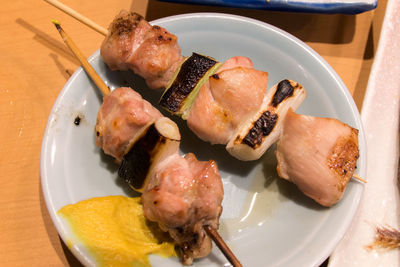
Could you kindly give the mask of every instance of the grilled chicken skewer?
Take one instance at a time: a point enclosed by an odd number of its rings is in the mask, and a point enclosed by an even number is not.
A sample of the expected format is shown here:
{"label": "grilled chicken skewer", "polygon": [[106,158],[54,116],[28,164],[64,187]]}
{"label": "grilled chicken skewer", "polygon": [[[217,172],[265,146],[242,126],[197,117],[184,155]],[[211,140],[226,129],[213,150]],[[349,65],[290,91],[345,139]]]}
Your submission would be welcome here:
{"label": "grilled chicken skewer", "polygon": [[[188,58],[183,57],[176,36],[159,26],[152,26],[140,15],[122,10],[113,21],[101,46],[101,55],[103,59],[112,70],[130,70],[143,77],[150,88],[167,88],[159,104],[174,114],[181,115],[183,119],[187,119],[188,127],[201,139],[210,143],[227,145],[227,151],[240,160],[255,160],[261,157],[271,144],[277,141],[280,130],[279,124],[283,120],[288,107],[295,109],[301,104],[305,97],[305,89],[299,84],[289,80],[287,84],[295,84],[292,94],[288,94],[281,100],[280,107],[276,107],[272,117],[266,116],[262,111],[271,110],[272,106],[264,100],[272,95],[266,92],[269,73],[253,69],[253,64],[250,59],[243,57],[234,57],[222,64],[211,58],[195,54]],[[66,12],[86,24],[92,27],[92,22],[88,23],[81,15],[67,10]],[[54,0],[45,0],[63,10],[63,5]],[[281,87],[276,84],[270,91],[276,90],[279,96]],[[98,31],[99,26],[94,27]]]}
{"label": "grilled chicken skewer", "polygon": [[[280,139],[277,152],[278,162],[278,172],[283,178],[293,181],[308,196],[325,206],[331,206],[340,200],[349,180],[353,175],[358,157],[358,131],[334,119],[315,118],[311,124],[309,120],[298,120],[303,127],[296,132],[293,125],[297,126],[293,111],[302,103],[306,95],[304,88],[295,81],[283,80],[266,91],[268,73],[255,70],[250,59],[243,57],[233,57],[213,70],[214,74],[202,71],[203,75],[192,87],[192,77],[196,76],[200,68],[193,64],[186,64],[193,58],[201,58],[197,55],[193,55],[181,64],[180,68],[172,78],[166,89],[160,102],[162,106],[186,119],[189,127],[196,135],[205,141],[217,144],[225,144],[229,153],[241,160],[254,160],[260,158],[271,145]],[[120,43],[116,44],[116,40],[127,40],[116,33],[121,21],[132,26],[133,30],[126,32],[127,36],[132,36],[146,41],[125,43],[134,56],[126,57],[125,61],[136,74],[138,67],[146,69],[146,65],[139,65],[135,62],[140,55],[135,53],[144,49],[153,51],[145,55],[155,61],[164,54],[165,39],[169,39],[174,44],[169,46],[171,53],[179,53],[174,38],[166,38],[171,34],[162,28],[160,36],[154,38],[155,34],[142,34],[141,36],[136,33],[141,28],[148,33],[159,26],[150,26],[142,17],[122,10],[110,25],[109,32],[102,45],[101,53],[105,62],[117,54],[113,51],[121,47]],[[167,73],[172,73],[172,70],[181,59],[177,57],[177,61],[169,65]],[[286,113],[291,109],[291,119],[286,123]],[[180,103],[183,97],[193,104]],[[207,64],[214,59],[205,59]],[[193,90],[187,93],[182,88]],[[168,95],[173,95],[171,102]],[[306,146],[311,142],[316,144]],[[284,133],[281,128],[287,129]],[[185,78],[180,78],[181,73]]]}
{"label": "grilled chicken skewer", "polygon": [[[260,106],[258,101],[264,90],[262,84],[267,82],[267,73],[254,71],[251,60],[243,57],[234,57],[225,62],[222,66],[217,66],[217,71],[213,76],[209,73],[203,77],[203,82],[197,81],[192,89],[196,89],[193,93],[189,91],[178,95],[175,99],[189,98],[196,99],[189,110],[186,103],[182,104],[183,109],[169,110],[187,119],[189,127],[202,139],[212,143],[227,144],[227,150],[234,156],[242,160],[252,160],[260,158],[271,144],[277,141],[282,134],[282,126],[289,108],[295,110],[301,103],[305,97],[305,90],[298,83],[288,80],[281,81],[265,93]],[[178,55],[179,48],[176,44],[176,37],[159,26],[151,26],[137,14],[121,11],[109,28],[114,30],[109,32],[102,46],[106,47],[103,53],[105,57],[113,58],[112,47],[123,46],[118,51],[124,51],[125,57],[121,64],[126,67],[133,63],[129,60],[135,58],[129,44],[134,38],[127,38],[133,31],[143,38],[152,37],[149,42],[137,42],[135,48],[144,43],[150,44],[146,50],[156,63],[159,56],[157,49],[157,42],[161,44],[172,43],[170,52],[174,55]],[[181,72],[172,75],[172,70],[182,61],[184,65],[188,60],[175,56],[176,61],[168,64],[151,64],[148,66],[167,66],[161,73],[167,73],[166,77],[176,79],[167,85],[169,89]],[[244,86],[234,86],[242,83],[240,77],[244,70],[248,73],[247,77],[257,77],[254,84],[258,84],[250,95],[246,90],[240,91]],[[226,102],[226,95],[241,96],[241,92],[246,98],[254,96],[250,101],[242,101],[236,106],[235,97]],[[158,83],[151,79],[151,83],[161,86],[165,86],[167,80],[160,75]],[[141,24],[150,34],[145,34],[136,28]],[[353,172],[353,177],[361,181],[367,182]],[[172,90],[168,90],[164,93],[162,101],[167,93]],[[138,64],[137,66],[145,67],[147,64]],[[160,32],[158,36],[153,32]],[[165,47],[159,51],[166,51]],[[118,56],[114,61],[118,63]],[[236,75],[228,75],[233,72]],[[118,31],[119,26],[122,30]]]}
{"label": "grilled chicken skewer", "polygon": [[[199,62],[213,63],[213,59],[193,55],[182,64],[178,73],[172,80],[161,100],[162,105],[187,120],[189,128],[203,140],[219,144],[227,144],[227,151],[240,160],[252,160],[260,158],[268,148],[279,139],[277,154],[278,160],[278,172],[280,176],[295,183],[303,193],[325,206],[332,206],[340,200],[349,180],[353,175],[358,157],[358,131],[336,120],[330,119],[314,119],[315,123],[305,123],[311,120],[300,120],[296,125],[292,110],[290,120],[286,123],[286,115],[289,110],[296,109],[304,100],[306,93],[302,86],[294,81],[283,80],[267,91],[268,74],[254,69],[250,59],[243,57],[235,57],[228,60],[219,67],[214,74],[198,80],[192,87],[194,92],[198,88],[198,92],[190,108],[184,103],[179,102],[183,96],[190,99],[195,97],[182,91],[192,85],[184,77],[195,77],[200,68],[194,63],[187,63],[194,58]],[[105,61],[120,44],[115,45],[116,40],[121,40],[121,36],[115,34],[121,21],[138,26],[133,28],[137,31],[141,24],[149,25],[143,18],[131,13],[122,11],[111,25],[109,33],[102,45],[101,52]],[[159,40],[152,33],[131,53],[135,54],[146,46],[146,42],[155,43],[148,48],[154,52],[146,55],[156,60],[160,55],[157,49]],[[137,59],[138,55],[125,58],[127,64],[137,65],[131,58]],[[174,38],[174,44],[170,46],[174,53],[178,53]],[[292,128],[299,125],[305,126],[296,131]],[[151,32],[156,26],[150,26],[146,32]],[[131,31],[127,34],[141,38]],[[162,34],[169,35],[168,31],[162,30]],[[209,65],[213,68],[217,63]],[[183,73],[184,78],[178,77]],[[164,41],[160,46],[164,48]],[[173,96],[169,102],[169,95]],[[287,129],[283,133],[282,128]],[[311,147],[310,143],[316,143]]]}
{"label": "grilled chicken skewer", "polygon": [[235,266],[241,266],[241,264],[219,236],[217,230],[222,209],[223,187],[215,161],[199,162],[191,152],[182,158],[178,152],[180,140],[179,130],[175,123],[162,115],[155,108],[132,89],[124,87],[116,89],[111,92],[98,76],[57,21],[53,21],[63,39],[80,61],[87,72],[104,90],[105,97],[98,114],[98,120],[96,126],[96,144],[102,148],[105,153],[111,155],[121,164],[119,173],[129,184],[133,189],[142,193],[142,200],[144,212],[146,218],[157,223],[161,229],[169,233],[181,249],[182,260],[184,264],[191,264],[193,259],[207,256],[211,250],[211,238],[216,242],[231,263]]}
{"label": "grilled chicken skewer", "polygon": [[200,139],[215,144],[223,144],[232,155],[241,160],[255,160],[261,157],[270,146],[277,141],[280,133],[280,126],[289,107],[296,109],[304,100],[306,93],[303,87],[294,81],[284,80],[267,91],[268,73],[254,69],[253,63],[249,58],[238,56],[221,63],[212,58],[196,54],[186,58],[182,57],[176,36],[159,26],[152,26],[140,15],[122,10],[110,24],[108,33],[101,46],[100,52],[103,59],[112,70],[131,70],[145,79],[148,86],[153,89],[167,88],[160,101],[160,105],[172,113],[180,116],[187,121],[188,126]]}

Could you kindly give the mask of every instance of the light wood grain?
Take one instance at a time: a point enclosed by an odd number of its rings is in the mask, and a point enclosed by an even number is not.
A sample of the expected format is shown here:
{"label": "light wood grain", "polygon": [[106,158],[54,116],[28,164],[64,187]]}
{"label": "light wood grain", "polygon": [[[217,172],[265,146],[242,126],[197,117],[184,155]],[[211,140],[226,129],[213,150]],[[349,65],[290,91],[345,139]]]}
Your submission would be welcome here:
{"label": "light wood grain", "polygon": [[[62,244],[48,214],[41,191],[40,176],[40,153],[42,137],[50,111],[57,96],[69,77],[78,67],[79,63],[63,43],[50,20],[55,18],[61,21],[64,28],[79,46],[84,55],[90,55],[99,48],[103,37],[45,2],[29,0],[25,1],[3,0],[0,19],[0,60],[1,64],[0,71],[0,167],[1,178],[0,191],[0,266],[79,266],[78,262]],[[150,20],[175,14],[203,11],[214,11],[244,15],[262,20],[286,30],[304,41],[324,57],[339,74],[355,98],[360,108],[376,46],[377,36],[384,12],[385,1],[380,1],[378,10],[354,16],[287,13],[172,4],[155,1],[131,1],[125,0],[97,1],[62,0],[65,4],[84,14],[105,28],[121,8],[133,9]]]}

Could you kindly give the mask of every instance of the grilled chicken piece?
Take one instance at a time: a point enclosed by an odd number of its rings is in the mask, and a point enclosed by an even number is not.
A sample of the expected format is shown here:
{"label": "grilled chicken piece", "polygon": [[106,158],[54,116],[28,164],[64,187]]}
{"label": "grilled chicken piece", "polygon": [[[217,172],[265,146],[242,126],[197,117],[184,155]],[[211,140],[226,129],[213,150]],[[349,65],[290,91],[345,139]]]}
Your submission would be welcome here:
{"label": "grilled chicken piece", "polygon": [[152,26],[141,16],[135,13],[122,10],[113,21],[109,27],[109,32],[101,46],[100,54],[108,66],[113,70],[131,70],[145,79],[148,86],[154,89],[165,88],[172,77],[175,71],[180,65],[184,58],[181,54],[181,50],[178,44],[176,36],[159,26]]}
{"label": "grilled chicken piece", "polygon": [[276,156],[278,161],[277,169],[279,176],[296,184],[303,193],[317,202],[324,206],[330,207],[339,201],[342,197],[347,184],[353,175],[359,155],[358,144],[358,130],[351,127],[335,119],[329,118],[323,118],[301,115],[295,113],[290,109],[286,116],[283,127],[281,137],[277,144]]}
{"label": "grilled chicken piece", "polygon": [[114,19],[108,28],[109,32],[102,44],[100,52],[103,59],[112,70],[129,70],[129,59],[136,50],[142,43],[144,41],[144,37],[147,31],[151,30],[151,25],[139,15],[137,14],[122,10]]}
{"label": "grilled chicken piece", "polygon": [[193,154],[187,154],[184,158],[175,153],[157,166],[153,176],[142,195],[142,201],[146,218],[157,223],[162,230],[168,231],[172,238],[177,242],[181,249],[182,259],[184,264],[191,264],[193,259],[207,256],[210,253],[212,246],[211,240],[202,227],[209,224],[213,229],[218,229],[219,219],[222,211],[223,187],[216,163],[212,160],[205,162],[198,161]]}
{"label": "grilled chicken piece", "polygon": [[130,88],[122,87],[112,91],[109,95],[105,97],[97,115],[96,132],[96,143],[105,153],[114,157],[119,162],[121,161],[130,143],[135,141],[155,119],[162,117],[162,114],[148,102],[142,98],[139,94]]}
{"label": "grilled chicken piece", "polygon": [[225,62],[221,67],[216,74],[212,75],[206,83],[201,88],[195,101],[190,111],[187,121],[189,128],[200,138],[213,144],[227,144],[234,132],[241,122],[257,111],[261,104],[266,90],[268,79],[268,73],[254,69],[251,60],[245,57],[233,57]]}
{"label": "grilled chicken piece", "polygon": [[[178,153],[180,135],[177,126],[146,101],[137,93],[130,88],[123,87],[114,90],[105,98],[98,113],[96,128],[97,137],[96,144],[103,149],[105,153],[115,157],[117,161],[126,160],[126,155],[137,152],[138,156],[145,157],[140,159],[144,166],[135,166],[139,169],[132,172],[136,174],[147,170],[147,174],[142,175],[145,179],[142,186],[134,189],[143,192],[142,199],[145,218],[158,223],[161,229],[168,232],[180,247],[182,252],[182,259],[185,264],[191,264],[193,259],[207,256],[210,252],[212,247],[211,240],[204,230],[206,224],[217,230],[222,209],[223,187],[216,161],[201,162],[191,153],[182,158]],[[156,147],[157,151],[140,151],[138,150],[154,147],[148,142],[158,142],[158,134],[162,134],[161,143]],[[146,160],[150,161],[149,168],[145,169]],[[135,185],[137,181],[130,181],[130,185]],[[145,158],[147,154],[142,152],[149,152],[149,159]],[[131,179],[141,178],[136,176]]]}

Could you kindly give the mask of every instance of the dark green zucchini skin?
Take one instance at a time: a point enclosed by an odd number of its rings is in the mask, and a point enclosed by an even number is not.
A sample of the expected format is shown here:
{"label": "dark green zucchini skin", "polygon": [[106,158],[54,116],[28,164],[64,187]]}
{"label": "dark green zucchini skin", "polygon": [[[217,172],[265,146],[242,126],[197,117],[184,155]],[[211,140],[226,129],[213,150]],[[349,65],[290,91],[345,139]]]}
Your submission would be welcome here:
{"label": "dark green zucchini skin", "polygon": [[144,135],[138,140],[124,156],[121,164],[118,171],[118,175],[122,178],[132,187],[139,192],[144,187],[146,178],[152,165],[153,157],[156,152],[158,148],[166,139],[157,131],[154,122],[148,129]]}
{"label": "dark green zucchini skin", "polygon": [[172,83],[165,91],[158,104],[171,113],[178,115],[183,115],[185,103],[190,105],[189,101],[194,100],[195,97],[199,88],[195,88],[200,84],[201,80],[206,79],[215,72],[216,68],[212,72],[213,67],[219,66],[221,64],[213,58],[194,53],[190,57],[183,62],[178,73]]}

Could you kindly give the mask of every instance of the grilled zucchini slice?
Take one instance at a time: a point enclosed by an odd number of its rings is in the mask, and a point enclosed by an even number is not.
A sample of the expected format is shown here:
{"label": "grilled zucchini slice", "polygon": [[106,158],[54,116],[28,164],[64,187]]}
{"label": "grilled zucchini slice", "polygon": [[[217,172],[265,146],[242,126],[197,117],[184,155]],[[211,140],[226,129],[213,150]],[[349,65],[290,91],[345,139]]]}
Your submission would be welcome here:
{"label": "grilled zucchini slice", "polygon": [[173,154],[178,152],[181,137],[177,125],[173,121],[166,117],[158,118],[153,124],[152,123],[137,141],[133,144],[128,152],[124,156],[118,171],[118,175],[122,178],[136,191],[141,192],[145,189],[149,179],[152,175],[155,166],[165,158]]}
{"label": "grilled zucchini slice", "polygon": [[222,64],[214,59],[206,56],[195,53],[193,53],[191,57],[187,58],[183,63],[175,75],[159,101],[159,105],[171,113],[180,116],[184,119],[186,119],[191,106],[197,95],[200,88],[208,79]]}

